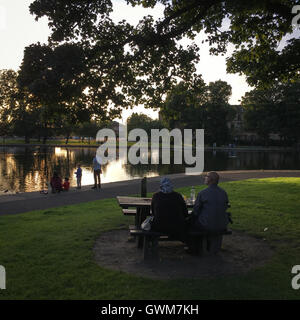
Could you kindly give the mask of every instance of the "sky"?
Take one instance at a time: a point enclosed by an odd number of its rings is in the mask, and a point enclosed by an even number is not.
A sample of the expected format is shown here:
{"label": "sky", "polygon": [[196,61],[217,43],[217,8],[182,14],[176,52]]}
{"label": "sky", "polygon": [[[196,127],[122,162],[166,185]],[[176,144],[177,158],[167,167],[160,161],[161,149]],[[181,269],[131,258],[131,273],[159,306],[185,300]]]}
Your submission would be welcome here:
{"label": "sky", "polygon": [[[39,21],[35,21],[34,16],[29,14],[29,6],[34,0],[0,0],[0,69],[11,69],[18,70],[23,58],[24,47],[37,42],[46,43],[50,32],[48,27],[46,18],[39,19]],[[197,73],[202,74],[203,79],[207,84],[212,81],[220,80],[227,81],[232,87],[232,96],[229,102],[232,104],[239,104],[239,100],[245,93],[251,89],[247,84],[244,76],[240,76],[236,74],[227,74],[225,60],[226,56],[213,56],[209,55],[209,48],[208,44],[201,44],[201,40],[205,38],[205,33],[200,33],[194,41],[200,45],[200,62],[197,66]],[[133,8],[127,6],[123,0],[114,0],[114,11],[111,18],[115,21],[125,19],[132,24],[136,25],[143,16],[150,14],[157,18],[162,17],[162,5],[157,5],[154,10],[137,7]],[[159,112],[145,109],[141,106],[132,109],[123,111],[122,119],[116,119],[125,124],[127,117],[134,112],[141,112],[146,114],[153,118],[157,118]],[[228,55],[232,51],[232,47],[228,47]],[[184,39],[182,43],[187,43]]]}

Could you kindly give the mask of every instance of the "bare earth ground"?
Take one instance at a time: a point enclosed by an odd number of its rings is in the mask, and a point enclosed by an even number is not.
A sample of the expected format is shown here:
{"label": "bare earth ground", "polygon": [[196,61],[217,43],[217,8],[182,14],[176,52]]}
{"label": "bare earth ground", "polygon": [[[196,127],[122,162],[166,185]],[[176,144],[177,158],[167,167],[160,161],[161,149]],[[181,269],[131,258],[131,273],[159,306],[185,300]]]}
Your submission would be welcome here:
{"label": "bare earth ground", "polygon": [[128,230],[113,230],[102,234],[97,240],[93,249],[96,262],[102,267],[154,279],[198,278],[205,277],[212,277],[235,274],[234,275],[245,273],[252,269],[262,266],[272,257],[273,252],[266,242],[262,239],[258,239],[241,232],[233,231],[232,235],[223,236],[223,243],[221,252],[216,255],[205,254],[201,257],[188,255],[184,250],[184,244],[180,242],[159,242],[159,261],[150,261],[144,262],[142,256],[142,250],[137,249],[135,242],[129,241],[129,234]]}

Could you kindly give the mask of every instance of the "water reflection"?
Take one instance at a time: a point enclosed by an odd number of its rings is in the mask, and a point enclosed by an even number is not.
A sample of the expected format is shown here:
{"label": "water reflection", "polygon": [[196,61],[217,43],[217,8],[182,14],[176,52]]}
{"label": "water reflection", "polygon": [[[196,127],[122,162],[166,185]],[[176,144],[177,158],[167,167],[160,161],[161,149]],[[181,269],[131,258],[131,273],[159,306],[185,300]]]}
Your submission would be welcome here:
{"label": "water reflection", "polygon": [[[88,185],[93,184],[92,160],[96,152],[96,148],[70,148],[48,147],[0,147],[0,191],[6,190],[15,191],[36,191],[46,188],[46,184],[55,170],[63,177],[69,177],[71,186],[76,187],[76,181],[75,172],[78,164],[81,164],[83,173],[82,180],[82,185]],[[218,151],[214,150],[205,152],[205,171],[214,170],[237,170],[272,169],[276,170],[285,169],[300,169],[299,153],[287,152],[262,152]],[[172,163],[169,165],[155,164],[141,164],[133,165],[126,163],[124,158],[120,158],[117,154],[118,159],[111,161],[102,167],[103,174],[101,176],[102,182],[109,182],[125,180],[147,176],[149,177],[174,173],[183,173],[185,170],[185,165],[179,165]],[[157,159],[161,157],[159,153],[151,154],[149,151],[149,163],[151,156]]]}

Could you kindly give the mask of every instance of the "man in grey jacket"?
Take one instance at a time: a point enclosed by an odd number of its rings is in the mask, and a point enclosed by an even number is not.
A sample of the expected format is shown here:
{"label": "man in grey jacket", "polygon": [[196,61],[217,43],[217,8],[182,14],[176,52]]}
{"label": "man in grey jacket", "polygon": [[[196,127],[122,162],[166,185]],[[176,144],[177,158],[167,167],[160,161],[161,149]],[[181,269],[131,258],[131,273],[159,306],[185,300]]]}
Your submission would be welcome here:
{"label": "man in grey jacket", "polygon": [[[197,230],[218,231],[225,230],[229,222],[229,218],[226,211],[228,207],[228,198],[227,193],[223,189],[218,186],[219,176],[216,172],[208,172],[205,178],[205,183],[209,186],[198,193],[193,210],[194,219],[194,223],[191,227],[192,230]],[[222,235],[214,236],[208,239],[208,249],[214,253],[217,253],[221,249],[222,241]]]}
{"label": "man in grey jacket", "polygon": [[228,207],[228,198],[227,193],[223,189],[218,186],[219,176],[216,172],[208,172],[205,178],[205,183],[209,187],[199,192],[193,209],[193,213],[197,218],[193,227],[197,229],[203,229],[211,231],[216,231],[225,230],[229,222],[228,215],[226,211]]}

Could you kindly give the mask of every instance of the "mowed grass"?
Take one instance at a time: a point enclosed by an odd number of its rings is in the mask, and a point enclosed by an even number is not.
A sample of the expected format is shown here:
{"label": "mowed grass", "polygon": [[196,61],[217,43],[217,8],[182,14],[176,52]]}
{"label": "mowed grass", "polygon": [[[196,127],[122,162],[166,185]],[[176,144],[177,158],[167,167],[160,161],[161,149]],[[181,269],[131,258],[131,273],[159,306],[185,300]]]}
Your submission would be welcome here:
{"label": "mowed grass", "polygon": [[[267,264],[244,275],[226,276],[215,278],[205,278],[180,281],[176,280],[153,280],[103,268],[95,263],[93,257],[93,246],[100,234],[108,230],[126,228],[133,218],[123,216],[115,199],[109,199],[10,216],[0,216],[0,264],[6,268],[6,290],[0,290],[0,299],[300,299],[300,290],[292,289],[291,282],[293,275],[290,271],[294,265],[300,264],[300,178],[274,178],[270,179],[255,179],[222,183],[221,185],[228,193],[232,207],[231,210],[235,224],[229,226],[234,230],[240,230],[266,241],[274,251],[273,257]],[[188,196],[190,188],[176,190]],[[197,190],[205,188],[201,186]]]}

